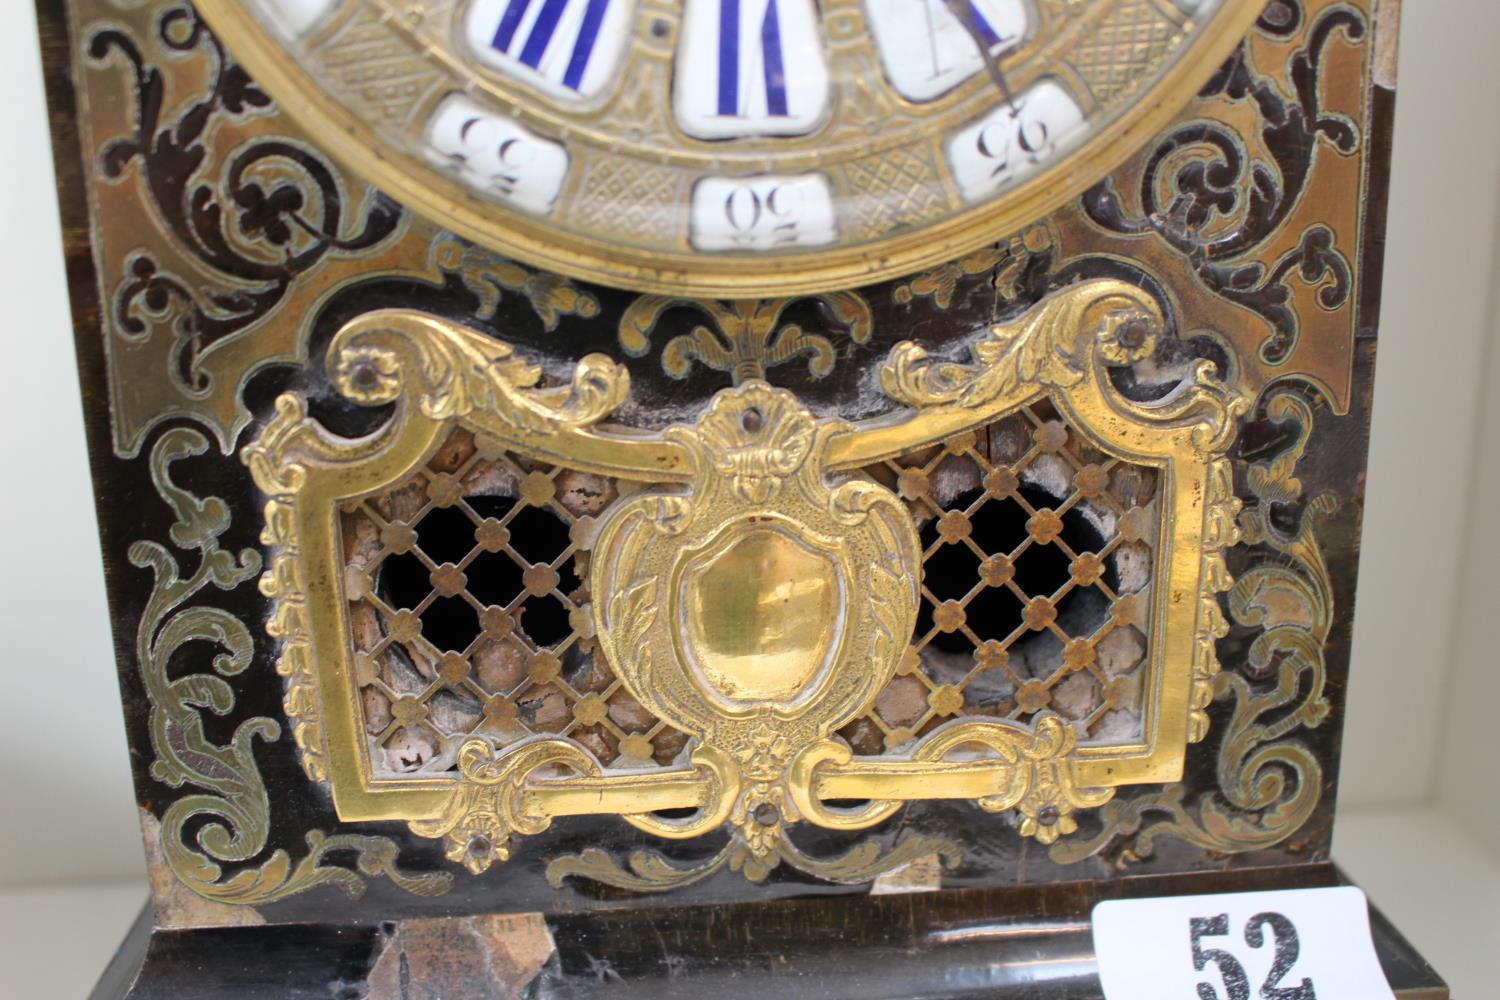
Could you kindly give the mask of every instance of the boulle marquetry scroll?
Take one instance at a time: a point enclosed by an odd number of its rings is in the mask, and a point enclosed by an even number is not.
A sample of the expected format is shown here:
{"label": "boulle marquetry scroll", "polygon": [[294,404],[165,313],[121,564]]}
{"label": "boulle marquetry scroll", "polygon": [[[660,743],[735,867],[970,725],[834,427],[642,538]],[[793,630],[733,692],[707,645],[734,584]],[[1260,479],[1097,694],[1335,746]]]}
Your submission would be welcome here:
{"label": "boulle marquetry scroll", "polygon": [[[125,710],[152,879],[152,907],[100,987],[100,996],[555,996],[714,993],[726,968],[792,996],[1095,996],[1088,908],[1104,897],[1328,884],[1367,433],[1393,96],[1396,4],[1388,0],[98,0],[39,0],[76,325]],[[1377,947],[1402,1000],[1447,996],[1408,944],[1377,919]]]}

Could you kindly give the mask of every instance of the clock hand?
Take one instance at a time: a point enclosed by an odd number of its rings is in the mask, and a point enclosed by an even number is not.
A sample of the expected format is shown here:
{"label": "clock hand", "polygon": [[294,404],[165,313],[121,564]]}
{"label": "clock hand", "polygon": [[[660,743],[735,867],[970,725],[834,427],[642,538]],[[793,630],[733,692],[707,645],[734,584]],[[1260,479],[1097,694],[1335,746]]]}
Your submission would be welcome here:
{"label": "clock hand", "polygon": [[992,50],[997,41],[992,37],[987,38],[980,26],[977,13],[971,0],[942,0],[945,5],[979,49],[987,71],[1013,115],[1017,115],[1019,111],[1002,69],[1000,53]]}
{"label": "clock hand", "polygon": [[926,23],[929,46],[929,53],[931,61],[933,78],[938,76],[941,71],[940,59],[937,38],[937,30],[935,22],[932,0],[922,0]]}

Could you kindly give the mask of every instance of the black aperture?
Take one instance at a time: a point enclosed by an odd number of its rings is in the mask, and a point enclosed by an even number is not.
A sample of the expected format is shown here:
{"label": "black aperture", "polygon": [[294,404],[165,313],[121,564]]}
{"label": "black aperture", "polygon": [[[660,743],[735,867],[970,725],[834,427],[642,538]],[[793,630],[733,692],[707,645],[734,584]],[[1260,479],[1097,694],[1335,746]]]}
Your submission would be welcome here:
{"label": "black aperture", "polygon": [[396,609],[415,609],[431,592],[430,571],[415,554],[407,553],[386,557],[380,564],[376,581],[377,591],[389,606]]}
{"label": "black aperture", "polygon": [[924,580],[927,587],[938,600],[960,599],[970,591],[978,580],[980,560],[967,545],[960,541],[953,544],[946,544],[937,549],[924,563]]}
{"label": "black aperture", "polygon": [[570,546],[569,526],[555,514],[548,510],[527,506],[519,509],[509,523],[510,547],[529,562],[551,564]]}
{"label": "black aperture", "polygon": [[480,633],[480,626],[477,613],[460,595],[435,600],[421,615],[421,629],[425,638],[438,650],[461,652],[467,649]]}
{"label": "black aperture", "polygon": [[1032,544],[1014,560],[1016,585],[1030,597],[1048,597],[1057,591],[1071,576],[1071,561],[1061,549],[1051,544]]}
{"label": "black aperture", "polygon": [[[1028,515],[1024,508],[1012,499],[992,499],[984,504],[972,515],[971,537],[979,548],[991,555],[1002,555],[1010,553],[1026,538]],[[1023,488],[1023,495],[1033,491]],[[1050,501],[1043,499],[1043,505]],[[1028,500],[1036,501],[1029,495]],[[1043,491],[1042,497],[1048,497]]]}
{"label": "black aperture", "polygon": [[967,607],[968,627],[982,640],[1004,640],[1021,624],[1024,605],[1008,587],[986,587],[970,601]]}
{"label": "black aperture", "polygon": [[457,506],[432,509],[418,523],[416,530],[419,548],[435,563],[459,563],[475,546],[475,524],[467,513]]}
{"label": "black aperture", "polygon": [[528,598],[522,606],[521,629],[539,646],[553,645],[564,639],[570,632],[569,609],[556,597],[550,594],[545,596]]}
{"label": "black aperture", "polygon": [[676,820],[685,819],[694,816],[700,811],[699,807],[693,806],[688,807],[678,807],[655,810],[652,815],[669,820]]}
{"label": "black aperture", "polygon": [[524,587],[522,569],[510,554],[503,552],[480,552],[468,566],[466,573],[468,591],[480,604],[486,606],[507,607],[515,600]]}

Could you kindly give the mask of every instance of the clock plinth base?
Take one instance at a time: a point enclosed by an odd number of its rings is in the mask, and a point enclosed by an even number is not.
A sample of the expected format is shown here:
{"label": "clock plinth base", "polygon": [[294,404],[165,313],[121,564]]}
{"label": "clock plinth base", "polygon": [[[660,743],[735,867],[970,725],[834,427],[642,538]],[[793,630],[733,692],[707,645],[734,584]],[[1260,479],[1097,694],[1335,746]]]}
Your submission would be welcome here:
{"label": "clock plinth base", "polygon": [[[1036,1000],[1096,1000],[1100,994],[1089,921],[1093,904],[1107,898],[1319,887],[1348,882],[1332,864],[1295,868],[1059,884],[1027,889],[928,892],[692,907],[647,907],[554,915],[476,915],[367,923],[288,924],[173,931],[153,928],[149,905],[141,914],[92,996],[97,1000],[183,997],[382,1000],[595,997],[665,1000],[773,990],[779,998],[985,997]],[[1372,934],[1381,964],[1398,1000],[1448,1000],[1450,993],[1438,975],[1382,914],[1372,907]]]}

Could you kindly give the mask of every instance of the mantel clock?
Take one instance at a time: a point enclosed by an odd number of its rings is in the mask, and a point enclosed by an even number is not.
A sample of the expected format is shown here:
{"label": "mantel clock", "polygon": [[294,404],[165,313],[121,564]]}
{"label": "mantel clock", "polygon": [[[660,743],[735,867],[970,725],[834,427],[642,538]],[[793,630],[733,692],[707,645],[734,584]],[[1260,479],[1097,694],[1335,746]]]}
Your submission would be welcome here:
{"label": "mantel clock", "polygon": [[[743,981],[797,996],[1097,996],[1087,913],[1102,898],[1337,884],[1329,857],[1375,341],[1398,4],[1390,0],[197,0],[39,0],[77,335],[123,695],[153,889],[151,904],[100,986],[99,996],[419,997],[704,995]],[[1447,997],[1437,978],[1377,913],[1376,944],[1398,997]]]}

